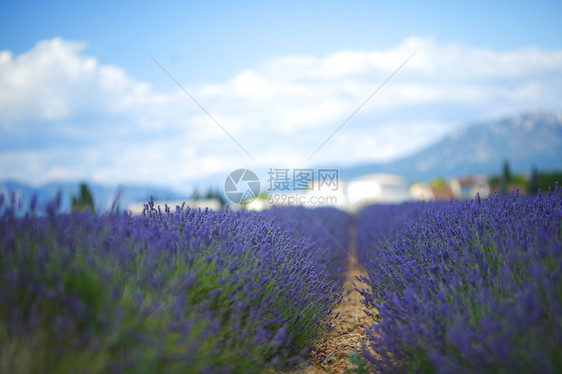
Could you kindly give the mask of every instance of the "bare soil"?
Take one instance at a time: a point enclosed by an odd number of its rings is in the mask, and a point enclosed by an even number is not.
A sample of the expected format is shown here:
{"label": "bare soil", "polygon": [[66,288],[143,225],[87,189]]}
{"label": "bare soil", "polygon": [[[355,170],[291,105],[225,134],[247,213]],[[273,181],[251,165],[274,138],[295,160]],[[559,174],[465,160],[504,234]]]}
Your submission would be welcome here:
{"label": "bare soil", "polygon": [[355,276],[366,275],[365,271],[358,265],[356,257],[356,250],[354,246],[354,233],[352,232],[348,258],[348,268],[344,285],[345,289],[343,300],[333,312],[340,315],[332,322],[336,326],[327,334],[325,342],[315,347],[309,357],[310,365],[303,369],[294,373],[310,374],[331,373],[344,373],[346,369],[351,369],[356,366],[348,361],[351,352],[361,350],[361,341],[366,339],[363,327],[373,323],[372,319],[365,314],[363,304],[359,301],[363,298],[355,288],[362,288]]}

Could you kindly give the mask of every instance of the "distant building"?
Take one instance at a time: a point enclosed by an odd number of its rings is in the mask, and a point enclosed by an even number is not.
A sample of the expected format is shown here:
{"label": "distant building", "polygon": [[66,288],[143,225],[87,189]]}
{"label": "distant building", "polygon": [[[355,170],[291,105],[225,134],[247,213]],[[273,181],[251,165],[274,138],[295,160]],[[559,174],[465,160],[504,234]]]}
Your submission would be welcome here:
{"label": "distant building", "polygon": [[464,200],[465,199],[471,199],[475,197],[477,193],[483,198],[488,197],[492,191],[489,184],[487,176],[466,176],[468,177],[454,178],[450,180],[449,185],[453,194],[456,199]]}
{"label": "distant building", "polygon": [[432,190],[429,184],[425,183],[421,183],[417,182],[419,183],[414,183],[410,188],[410,193],[415,200],[429,201],[434,199],[433,191]]}
{"label": "distant building", "polygon": [[410,192],[413,198],[417,200],[429,201],[438,200],[443,200],[447,201],[455,198],[454,194],[450,187],[446,184],[440,185],[431,185],[427,183],[414,183],[410,188]]}
{"label": "distant building", "polygon": [[466,177],[454,178],[446,182],[441,180],[436,183],[417,183],[411,186],[410,190],[412,195],[415,199],[428,201],[433,200],[452,200],[450,199],[460,200],[473,199],[478,194],[483,198],[488,197],[492,190],[489,184],[487,176],[468,176]]}
{"label": "distant building", "polygon": [[446,185],[442,186],[432,186],[431,189],[433,200],[443,200],[448,201],[454,199],[454,195],[450,187]]}
{"label": "distant building", "polygon": [[352,210],[356,210],[366,205],[374,203],[397,203],[412,199],[412,196],[410,192],[405,178],[397,175],[383,174],[372,174],[363,176],[350,181],[347,184],[345,193],[347,209]]}

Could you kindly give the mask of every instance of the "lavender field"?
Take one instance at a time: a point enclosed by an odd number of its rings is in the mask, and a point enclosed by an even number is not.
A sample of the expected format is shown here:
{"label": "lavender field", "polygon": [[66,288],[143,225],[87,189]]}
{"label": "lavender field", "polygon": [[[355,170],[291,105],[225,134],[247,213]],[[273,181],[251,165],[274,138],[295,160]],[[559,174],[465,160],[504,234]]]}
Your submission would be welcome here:
{"label": "lavender field", "polygon": [[[269,367],[283,368],[302,360],[312,345],[330,325],[330,312],[341,297],[341,283],[335,275],[342,271],[342,249],[347,241],[349,216],[334,209],[303,210],[272,210],[265,214],[199,211],[177,207],[175,211],[156,211],[149,202],[144,215],[137,217],[121,214],[92,215],[87,211],[56,215],[56,201],[48,207],[46,216],[28,216],[17,219],[4,201],[0,241],[0,373],[106,373],[110,372],[141,373],[260,372]],[[338,241],[324,240],[323,229],[328,229]]]}
{"label": "lavender field", "polygon": [[373,206],[363,210],[357,218],[359,256],[367,271],[362,292],[367,310],[372,310],[373,325],[367,329],[368,347],[363,348],[363,357],[369,361],[372,371],[389,373],[562,373],[562,226],[562,190],[557,184],[553,190],[534,198],[496,196],[485,200],[477,196],[474,200],[453,204],[425,204],[416,203],[382,207]]}
{"label": "lavender field", "polygon": [[314,347],[331,327],[335,317],[332,311],[342,301],[351,227],[356,226],[358,259],[367,272],[360,285],[365,311],[372,317],[361,357],[369,372],[394,373],[561,373],[562,367],[562,190],[557,184],[553,190],[535,197],[501,196],[446,203],[426,202],[368,206],[354,216],[332,208],[281,207],[260,212],[204,211],[180,207],[158,211],[150,201],[141,216],[112,212],[95,215],[86,210],[57,214],[58,200],[43,208],[31,204],[30,213],[21,218],[16,212],[17,202],[0,196],[0,373],[251,373],[285,371],[303,365]]}

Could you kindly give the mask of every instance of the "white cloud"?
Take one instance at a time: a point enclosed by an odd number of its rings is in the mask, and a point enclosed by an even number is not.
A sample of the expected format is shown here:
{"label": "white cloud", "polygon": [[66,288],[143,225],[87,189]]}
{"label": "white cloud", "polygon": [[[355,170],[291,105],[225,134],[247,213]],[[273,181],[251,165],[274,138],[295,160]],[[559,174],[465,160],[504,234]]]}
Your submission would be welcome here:
{"label": "white cloud", "polygon": [[425,145],[464,121],[504,113],[538,108],[562,110],[562,50],[543,50],[533,47],[501,52],[458,44],[442,44],[430,38],[410,37],[390,50],[338,51],[326,56],[284,55],[243,71],[228,80],[190,88],[190,92],[212,115],[258,162],[254,164],[232,139],[179,88],[166,92],[154,90],[150,84],[133,79],[121,68],[103,64],[85,53],[86,44],[59,39],[44,40],[25,53],[15,56],[9,51],[0,51],[0,136],[16,142],[4,151],[7,140],[0,140],[0,178],[13,177],[38,181],[55,178],[90,178],[103,182],[139,181],[179,185],[191,179],[240,167],[275,167],[301,164],[416,50],[415,56],[313,157],[311,164],[343,164],[360,160],[384,160],[401,156]]}
{"label": "white cloud", "polygon": [[15,57],[8,51],[2,51],[0,61],[0,128],[13,127],[22,123],[36,121],[53,122],[87,116],[98,116],[102,117],[121,116],[134,120],[142,127],[151,126],[163,119],[170,119],[169,112],[174,119],[182,112],[180,110],[185,101],[184,95],[178,92],[162,93],[152,91],[147,83],[134,81],[123,69],[108,65],[101,65],[95,58],[83,55],[86,44],[57,39],[41,41],[29,51]]}

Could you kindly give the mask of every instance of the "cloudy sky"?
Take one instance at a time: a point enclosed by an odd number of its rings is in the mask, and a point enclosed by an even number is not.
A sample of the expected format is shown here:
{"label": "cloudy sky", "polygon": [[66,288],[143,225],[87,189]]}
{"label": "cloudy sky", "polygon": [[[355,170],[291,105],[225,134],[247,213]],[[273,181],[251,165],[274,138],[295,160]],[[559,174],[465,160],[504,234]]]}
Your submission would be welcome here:
{"label": "cloudy sky", "polygon": [[562,1],[474,1],[458,6],[439,2],[309,1],[260,2],[256,1],[179,1],[145,5],[141,2],[65,1],[39,2],[19,1],[0,4],[0,179],[13,179],[38,185],[53,180],[85,180],[107,184],[142,183],[185,189],[198,180],[227,174],[237,168],[288,168],[347,165],[359,162],[391,160],[412,153],[467,122],[530,110],[562,110]]}

